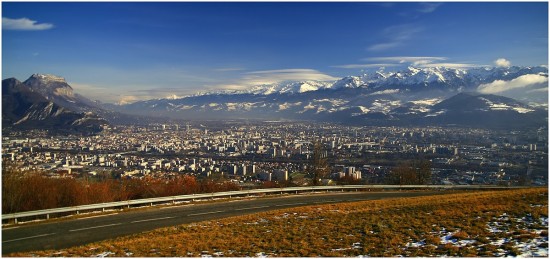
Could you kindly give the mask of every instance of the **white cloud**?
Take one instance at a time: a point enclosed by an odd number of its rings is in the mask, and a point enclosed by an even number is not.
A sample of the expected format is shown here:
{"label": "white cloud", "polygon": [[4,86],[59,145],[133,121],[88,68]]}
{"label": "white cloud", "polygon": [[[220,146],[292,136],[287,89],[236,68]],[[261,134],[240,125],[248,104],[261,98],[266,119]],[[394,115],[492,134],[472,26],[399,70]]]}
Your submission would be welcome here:
{"label": "white cloud", "polygon": [[402,44],[402,42],[398,41],[392,41],[394,42],[381,43],[372,45],[367,48],[367,50],[372,51],[381,51],[389,49],[394,48]]}
{"label": "white cloud", "polygon": [[185,89],[165,87],[149,88],[144,88],[152,86],[124,85],[117,85],[117,88],[106,86],[102,86],[94,84],[88,84],[69,82],[69,85],[74,88],[75,93],[82,95],[91,100],[99,100],[102,102],[122,104],[128,104],[137,101],[159,98],[172,98],[175,96],[180,96],[185,95]]}
{"label": "white cloud", "polygon": [[2,17],[2,29],[7,30],[46,30],[50,29],[54,27],[54,25],[49,23],[42,23],[38,24],[37,21],[34,21],[27,18],[12,19],[10,18]]}
{"label": "white cloud", "polygon": [[80,83],[68,82],[69,85],[76,91],[100,91],[108,89],[109,88],[103,87],[102,87],[90,84],[84,84]]}
{"label": "white cloud", "polygon": [[411,8],[404,11],[397,13],[400,15],[408,18],[412,18],[416,19],[422,16],[423,15],[431,13],[437,10],[443,3],[429,2],[425,2],[423,3],[417,3],[417,7],[415,8]]}
{"label": "white cloud", "polygon": [[412,24],[404,24],[400,25],[391,26],[386,28],[382,31],[382,38],[385,38],[385,42],[374,44],[368,47],[367,50],[372,51],[380,51],[389,49],[397,47],[403,45],[407,41],[411,39],[414,35],[424,30],[423,27]]}
{"label": "white cloud", "polygon": [[226,84],[208,88],[206,92],[209,91],[219,90],[219,88],[222,88],[224,90],[242,90],[247,88],[247,86],[243,84],[240,84],[237,83],[233,84]]}
{"label": "white cloud", "polygon": [[433,67],[437,67],[456,68],[468,68],[479,67],[481,66],[476,64],[460,63],[426,63],[424,64],[418,64],[419,67],[426,67],[424,68]]}
{"label": "white cloud", "polygon": [[410,65],[423,68],[434,67],[462,68],[480,67],[480,65],[475,64],[465,63],[441,62],[449,59],[446,57],[422,56],[397,56],[393,57],[374,57],[361,59],[364,61],[380,62],[384,62],[395,63],[392,65]]}
{"label": "white cloud", "polygon": [[406,63],[413,63],[421,64],[430,63],[434,61],[440,61],[447,60],[447,58],[445,57],[440,57],[420,56],[397,56],[393,57],[374,57],[362,59],[364,61],[385,62],[396,62],[401,64]]}
{"label": "white cloud", "polygon": [[130,95],[122,95],[118,100],[117,104],[122,105],[129,104],[138,101],[143,100],[143,97],[141,97]]}
{"label": "white cloud", "polygon": [[494,62],[497,67],[509,67],[511,64],[512,63],[504,58],[500,58],[494,61]]}
{"label": "white cloud", "polygon": [[534,74],[526,74],[528,75],[523,75],[516,78],[510,81],[496,80],[494,82],[487,84],[483,84],[478,87],[478,91],[482,93],[488,93],[490,94],[499,93],[512,90],[530,87],[538,85],[544,85],[543,87],[547,89],[548,77],[544,75]]}
{"label": "white cloud", "polygon": [[89,99],[94,100],[100,100],[103,102],[107,102],[105,101],[112,102],[116,100],[117,99],[113,99],[113,95],[110,92],[108,87],[104,87],[90,84],[77,83],[73,82],[68,82],[69,85],[73,88],[75,93],[82,95]]}
{"label": "white cloud", "polygon": [[381,67],[385,67],[396,66],[396,64],[384,63],[380,63],[376,64],[354,64],[340,65],[330,66],[332,67],[339,68],[343,68],[350,69],[371,68],[375,67],[376,68]]}
{"label": "white cloud", "polygon": [[283,69],[279,70],[270,70],[249,72],[245,74],[245,76],[243,79],[249,83],[258,84],[266,84],[278,82],[282,81],[293,80],[299,81],[300,80],[313,80],[324,81],[337,80],[338,78],[327,75],[320,72],[316,70],[310,69]]}
{"label": "white cloud", "polygon": [[254,86],[276,83],[286,81],[304,81],[308,80],[321,81],[337,81],[339,78],[325,74],[313,69],[280,69],[278,70],[270,70],[256,71],[244,73],[240,79],[224,84],[217,85],[210,87],[215,89],[236,90],[244,90]]}
{"label": "white cloud", "polygon": [[420,7],[417,11],[423,13],[429,13],[434,12],[437,8],[443,4],[444,3],[436,3],[430,2],[432,3],[419,3]]}
{"label": "white cloud", "polygon": [[548,88],[546,87],[545,88],[533,89],[526,92],[528,93],[548,93]]}
{"label": "white cloud", "polygon": [[[140,100],[145,100],[163,98],[173,95],[182,96],[191,95],[201,91],[207,90],[206,85],[220,84],[226,81],[221,79],[210,71],[202,70],[192,70],[186,67],[180,67],[154,66],[142,69],[130,69],[101,65],[103,66],[85,66],[85,69],[69,69],[62,73],[69,78],[73,78],[69,84],[74,87],[76,93],[78,93],[90,99],[110,103],[130,102]],[[94,73],[83,73],[80,71],[94,71]],[[211,90],[218,90],[214,88]]]}

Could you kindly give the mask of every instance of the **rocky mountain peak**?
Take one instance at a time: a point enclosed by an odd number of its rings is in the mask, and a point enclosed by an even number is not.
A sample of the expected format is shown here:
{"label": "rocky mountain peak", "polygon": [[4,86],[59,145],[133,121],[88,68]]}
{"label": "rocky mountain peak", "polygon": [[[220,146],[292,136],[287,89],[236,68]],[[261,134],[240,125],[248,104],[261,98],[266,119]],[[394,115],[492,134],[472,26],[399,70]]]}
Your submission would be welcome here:
{"label": "rocky mountain peak", "polygon": [[49,99],[55,98],[55,96],[59,96],[72,98],[74,95],[72,87],[67,83],[63,77],[61,77],[49,74],[34,74],[23,83],[29,87],[32,91],[37,92]]}
{"label": "rocky mountain peak", "polygon": [[45,83],[50,82],[55,82],[66,83],[65,78],[58,76],[50,74],[33,74],[29,79],[39,80]]}

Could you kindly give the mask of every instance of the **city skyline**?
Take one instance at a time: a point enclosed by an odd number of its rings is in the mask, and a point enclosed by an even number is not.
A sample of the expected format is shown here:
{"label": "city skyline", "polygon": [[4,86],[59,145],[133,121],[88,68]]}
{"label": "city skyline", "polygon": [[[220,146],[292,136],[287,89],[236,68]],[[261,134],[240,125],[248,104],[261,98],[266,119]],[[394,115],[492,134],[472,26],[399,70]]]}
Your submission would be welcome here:
{"label": "city skyline", "polygon": [[464,68],[485,66],[536,65],[548,65],[548,4],[544,2],[518,3],[434,3],[369,3],[117,3],[13,3],[3,3],[3,78],[16,77],[24,80],[32,73],[56,74],[65,78],[78,94],[106,102],[126,102],[171,96],[180,96],[205,91],[229,89],[246,89],[255,85],[291,80],[319,80],[328,81],[384,67],[389,70],[411,65],[419,67],[443,66]]}

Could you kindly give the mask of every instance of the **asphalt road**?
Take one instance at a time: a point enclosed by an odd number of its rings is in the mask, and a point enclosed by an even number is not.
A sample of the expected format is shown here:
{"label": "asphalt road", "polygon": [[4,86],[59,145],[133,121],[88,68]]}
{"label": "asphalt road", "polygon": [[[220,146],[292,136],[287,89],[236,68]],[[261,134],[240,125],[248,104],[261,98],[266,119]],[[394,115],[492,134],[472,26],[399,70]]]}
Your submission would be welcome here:
{"label": "asphalt road", "polygon": [[436,191],[424,191],[420,192],[351,192],[341,193],[307,194],[245,200],[224,201],[212,203],[186,205],[125,212],[107,215],[91,215],[91,217],[22,226],[18,226],[2,229],[2,255],[17,252],[33,251],[51,249],[61,249],[151,230],[158,228],[248,214],[279,209],[319,204],[323,204],[404,197],[423,196],[443,193]]}

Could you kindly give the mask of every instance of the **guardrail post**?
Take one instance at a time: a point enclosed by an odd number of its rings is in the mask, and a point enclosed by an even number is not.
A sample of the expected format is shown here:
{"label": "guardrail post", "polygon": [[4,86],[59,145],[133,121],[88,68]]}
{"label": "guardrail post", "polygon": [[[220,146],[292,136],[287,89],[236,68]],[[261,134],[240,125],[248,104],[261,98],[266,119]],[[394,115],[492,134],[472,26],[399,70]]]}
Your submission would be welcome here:
{"label": "guardrail post", "polygon": [[18,224],[18,222],[17,218],[14,218],[14,223],[17,224]]}
{"label": "guardrail post", "polygon": [[47,217],[45,218],[50,219],[50,215],[48,214],[46,214]]}
{"label": "guardrail post", "polygon": [[105,208],[103,206],[102,211],[103,212],[105,212]]}
{"label": "guardrail post", "polygon": [[79,210],[76,211],[77,215],[79,214]]}

